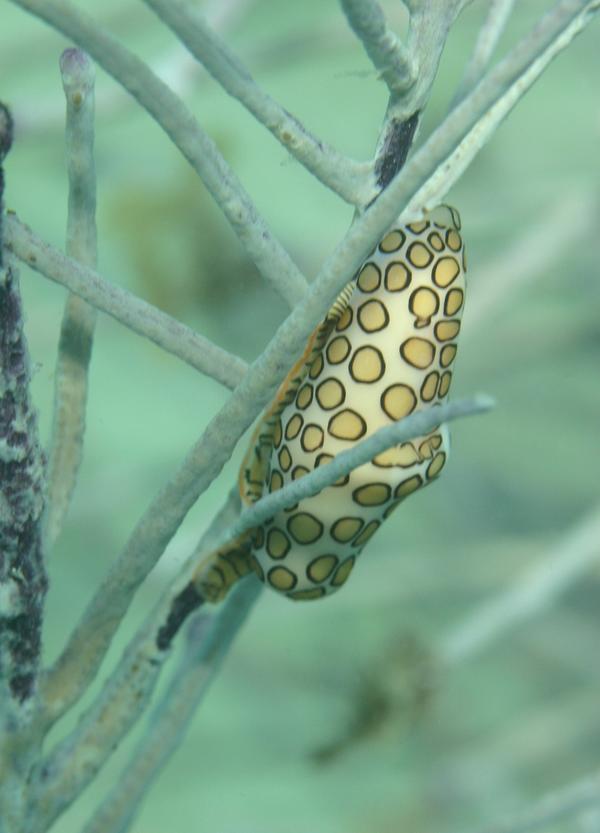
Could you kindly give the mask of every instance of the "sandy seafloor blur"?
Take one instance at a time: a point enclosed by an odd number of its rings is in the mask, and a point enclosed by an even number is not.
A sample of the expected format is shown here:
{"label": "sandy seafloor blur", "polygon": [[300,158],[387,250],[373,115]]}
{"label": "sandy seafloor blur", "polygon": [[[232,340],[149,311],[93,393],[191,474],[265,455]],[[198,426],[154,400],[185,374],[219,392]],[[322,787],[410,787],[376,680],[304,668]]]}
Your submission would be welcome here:
{"label": "sandy seafloor blur", "polygon": [[[452,396],[485,390],[499,401],[492,415],[454,424],[452,458],[440,483],[409,500],[373,540],[344,591],[320,604],[295,605],[265,592],[240,637],[182,746],[154,788],[133,828],[136,833],[209,829],[213,833],[449,833],[474,829],[599,766],[598,564],[588,567],[550,607],[436,675],[427,660],[477,606],[514,585],[561,548],[590,512],[600,511],[600,298],[598,220],[600,113],[597,21],[551,67],[448,197],[462,214],[469,261],[469,292]],[[99,71],[97,153],[101,272],[251,361],[285,314],[283,303],[261,284],[207,194],[158,128]],[[108,319],[101,316],[93,358],[87,452],[70,520],[52,560],[46,644],[48,658],[53,657],[140,514],[221,404],[227,392]],[[370,154],[385,105],[384,91],[333,3],[256,0],[227,35],[260,83],[318,134],[358,159]],[[6,2],[2,8],[0,97],[14,108],[20,130],[8,163],[7,205],[53,245],[63,245],[66,205],[59,56],[65,42]],[[245,112],[201,74],[193,77],[186,99],[241,178],[271,226],[308,275],[313,276],[351,220],[350,210],[303,171]],[[36,368],[34,393],[45,438],[48,434],[55,351],[64,292],[23,269],[29,343]],[[200,502],[138,598],[109,662],[199,535],[231,486],[243,446]],[[173,39],[140,3],[106,0],[101,17],[156,68],[181,56]],[[465,13],[449,42],[425,124],[427,132],[445,112],[475,34],[483,3]],[[125,764],[140,725],[94,785],[55,827],[61,833],[76,832]],[[534,0],[519,7],[503,48],[528,28],[545,4]],[[596,829],[597,815],[555,829]]]}

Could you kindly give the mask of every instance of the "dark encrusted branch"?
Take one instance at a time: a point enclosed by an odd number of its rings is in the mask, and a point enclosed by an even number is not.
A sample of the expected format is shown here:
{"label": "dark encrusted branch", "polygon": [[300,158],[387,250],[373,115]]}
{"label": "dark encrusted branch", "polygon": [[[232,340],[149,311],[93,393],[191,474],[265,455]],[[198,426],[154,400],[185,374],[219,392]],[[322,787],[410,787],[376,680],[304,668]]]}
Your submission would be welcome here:
{"label": "dark encrusted branch", "polygon": [[[29,398],[29,361],[23,330],[23,317],[17,276],[15,270],[0,261],[0,677],[15,699],[22,702],[32,695],[39,657],[43,602],[48,583],[42,557],[41,517],[44,501],[44,456],[38,440],[37,419]],[[0,105],[0,165],[11,144],[12,124],[7,109]],[[3,209],[2,198],[3,176],[0,171],[0,217]]]}
{"label": "dark encrusted branch", "polygon": [[0,102],[0,270],[3,265],[3,248],[2,244],[3,238],[3,208],[4,178],[3,161],[11,147],[13,138],[13,122],[11,114],[7,107]]}
{"label": "dark encrusted branch", "polygon": [[204,601],[197,591],[193,583],[191,581],[174,599],[165,623],[158,631],[156,645],[161,650],[167,650],[170,646],[173,639],[189,615],[201,605]]}
{"label": "dark encrusted branch", "polygon": [[395,118],[390,121],[387,130],[377,154],[377,158],[375,170],[377,184],[383,191],[404,165],[413,141],[414,135],[419,122],[420,113],[416,111],[407,119],[402,121]]}

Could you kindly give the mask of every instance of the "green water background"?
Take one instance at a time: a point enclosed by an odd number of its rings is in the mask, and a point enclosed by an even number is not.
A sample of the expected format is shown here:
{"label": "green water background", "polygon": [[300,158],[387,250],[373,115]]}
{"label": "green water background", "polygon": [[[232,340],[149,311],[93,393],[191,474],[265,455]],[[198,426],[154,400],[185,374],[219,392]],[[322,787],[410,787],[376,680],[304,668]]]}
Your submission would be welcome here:
{"label": "green water background", "polygon": [[[549,68],[447,198],[461,210],[469,262],[469,292],[452,396],[484,391],[498,398],[495,413],[453,425],[452,457],[439,484],[411,498],[372,541],[343,592],[321,604],[295,605],[265,592],[239,638],[178,753],[158,781],[133,828],[136,833],[189,830],[216,833],[448,833],[471,830],[598,766],[600,759],[598,636],[599,567],[589,570],[547,610],[446,672],[436,675],[429,662],[441,640],[481,602],[520,582],[599,503],[600,325],[598,210],[600,118],[597,21]],[[100,274],[161,307],[250,362],[285,315],[285,306],[260,280],[200,183],[157,126],[99,70],[96,138]],[[52,558],[45,651],[51,661],[139,516],[228,395],[222,388],[101,315],[92,361],[86,456],[69,520]],[[371,155],[386,102],[385,92],[334,2],[257,0],[226,36],[261,84],[317,134],[357,159]],[[63,246],[67,198],[62,129],[63,99],[57,61],[66,41],[5,2],[0,12],[0,97],[16,110],[17,137],[7,164],[7,205],[53,245]],[[235,170],[277,236],[310,278],[348,227],[352,210],[315,181],[241,107],[200,72],[185,93],[187,102]],[[65,291],[23,268],[28,340],[36,368],[33,391],[44,438],[48,438],[57,336]],[[193,546],[234,481],[244,442],[212,488],[198,503],[137,598],[102,671],[106,674],[144,613]],[[155,68],[183,53],[173,38],[140,3],[105,0],[98,15]],[[426,136],[448,108],[482,16],[477,2],[462,17],[450,37],[422,130]],[[526,271],[515,288],[502,289],[517,241],[562,211],[569,230],[565,246],[540,269]],[[86,794],[55,827],[61,833],[75,833],[124,766],[143,720]],[[500,52],[526,31],[547,4],[532,0],[517,6]],[[386,3],[391,19],[402,26],[399,4]],[[554,242],[550,231],[534,243],[538,250]],[[56,738],[74,724],[73,716],[56,733]]]}

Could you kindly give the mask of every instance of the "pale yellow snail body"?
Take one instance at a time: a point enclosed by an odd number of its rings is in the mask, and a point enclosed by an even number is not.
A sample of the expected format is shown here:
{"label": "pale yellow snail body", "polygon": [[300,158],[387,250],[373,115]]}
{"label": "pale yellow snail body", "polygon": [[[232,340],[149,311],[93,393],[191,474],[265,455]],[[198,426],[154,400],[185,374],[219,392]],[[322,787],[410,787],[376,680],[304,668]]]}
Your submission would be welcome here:
{"label": "pale yellow snail body", "polygon": [[[289,374],[256,431],[240,473],[240,490],[243,503],[249,504],[319,466],[383,426],[417,411],[448,400],[465,293],[465,264],[458,212],[442,205],[417,222],[393,227],[380,242],[310,339],[303,357]],[[448,430],[442,425],[433,432],[382,453],[334,485],[280,513],[249,535],[216,553],[198,569],[194,584],[204,599],[216,602],[250,567],[271,588],[295,600],[318,599],[336,591],[346,582],[362,549],[402,500],[440,475],[448,455]]]}

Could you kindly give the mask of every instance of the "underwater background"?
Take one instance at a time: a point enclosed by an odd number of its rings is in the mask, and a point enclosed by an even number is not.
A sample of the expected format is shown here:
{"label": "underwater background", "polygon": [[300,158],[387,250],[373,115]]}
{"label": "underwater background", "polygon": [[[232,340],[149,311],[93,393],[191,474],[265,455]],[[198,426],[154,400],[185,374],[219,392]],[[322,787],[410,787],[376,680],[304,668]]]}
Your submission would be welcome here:
{"label": "underwater background", "polygon": [[[318,604],[292,604],[273,593],[262,594],[181,746],[153,788],[132,828],[137,833],[204,829],[217,833],[451,833],[485,827],[600,766],[599,663],[600,532],[600,468],[600,123],[598,21],[549,67],[446,198],[461,212],[468,259],[468,292],[452,397],[486,391],[498,401],[493,413],[453,423],[451,457],[441,480],[402,505],[365,551],[344,591]],[[259,277],[204,188],[156,124],[98,69],[96,155],[98,182],[99,271],[249,361],[258,355],[286,313],[284,304]],[[105,316],[100,316],[92,360],[85,457],[69,519],[50,563],[44,657],[51,662],[140,515],[225,400],[228,392]],[[208,18],[222,15],[221,32],[264,87],[309,128],[350,156],[369,158],[386,105],[386,92],[334,2],[205,2]],[[159,73],[174,81],[305,275],[314,276],[349,224],[353,211],[318,183],[192,61],[170,33],[139,2],[107,0],[94,13]],[[67,184],[64,162],[64,102],[57,60],[68,42],[6,2],[0,12],[0,98],[14,110],[17,138],[6,164],[6,205],[47,241],[62,248],[65,235]],[[23,268],[21,273],[34,378],[33,393],[44,438],[49,435],[56,350],[65,291]],[[104,677],[164,585],[184,560],[232,487],[245,446],[243,442],[212,488],[201,498],[141,591],[105,662]],[[472,3],[451,32],[419,138],[435,128],[448,109],[482,19],[482,3]],[[54,827],[61,833],[77,832],[124,765],[145,724],[142,719],[88,791]],[[517,5],[499,53],[527,31],[548,4],[532,0]],[[591,813],[551,829],[598,830],[600,815]],[[384,3],[391,22],[402,31],[402,6]],[[54,732],[55,739],[74,725],[71,716]]]}

